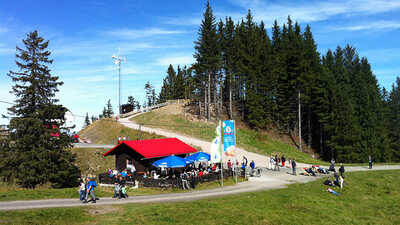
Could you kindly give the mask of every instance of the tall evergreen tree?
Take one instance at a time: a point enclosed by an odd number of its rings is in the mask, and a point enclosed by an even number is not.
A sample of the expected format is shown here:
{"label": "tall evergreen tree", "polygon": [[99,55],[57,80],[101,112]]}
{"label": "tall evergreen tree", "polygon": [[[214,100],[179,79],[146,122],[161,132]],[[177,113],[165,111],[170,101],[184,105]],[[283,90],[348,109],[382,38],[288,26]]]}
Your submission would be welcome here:
{"label": "tall evergreen tree", "polygon": [[209,2],[207,0],[206,9],[203,15],[202,23],[198,32],[199,37],[197,41],[195,41],[195,52],[194,57],[196,60],[194,67],[195,71],[195,75],[196,87],[198,95],[200,101],[204,101],[205,109],[208,120],[211,116],[211,111],[210,107],[211,101],[211,92],[213,87],[215,88],[216,77],[220,67],[221,67],[221,58],[220,49],[218,45],[218,39],[216,27],[216,22]]}
{"label": "tall evergreen tree", "polygon": [[90,120],[87,112],[86,114],[84,123],[84,127],[86,127],[90,125]]}
{"label": "tall evergreen tree", "polygon": [[107,118],[111,118],[114,114],[111,102],[111,100],[110,98],[107,102],[105,114],[106,119]]}
{"label": "tall evergreen tree", "polygon": [[52,76],[48,65],[54,61],[49,58],[51,53],[47,49],[49,42],[40,37],[37,31],[33,31],[23,40],[24,48],[17,47],[16,64],[19,69],[18,72],[10,71],[8,75],[14,83],[11,93],[16,96],[15,105],[8,109],[13,118],[10,120],[9,131],[9,142],[3,144],[4,150],[0,151],[0,175],[3,181],[10,182],[15,182],[26,188],[34,188],[38,185],[50,182],[53,187],[71,187],[77,185],[80,174],[79,168],[75,164],[75,156],[68,150],[72,145],[72,140],[68,134],[69,129],[64,126],[65,121],[64,116],[67,109],[59,104],[55,96],[59,86],[64,83],[59,81],[57,76]]}

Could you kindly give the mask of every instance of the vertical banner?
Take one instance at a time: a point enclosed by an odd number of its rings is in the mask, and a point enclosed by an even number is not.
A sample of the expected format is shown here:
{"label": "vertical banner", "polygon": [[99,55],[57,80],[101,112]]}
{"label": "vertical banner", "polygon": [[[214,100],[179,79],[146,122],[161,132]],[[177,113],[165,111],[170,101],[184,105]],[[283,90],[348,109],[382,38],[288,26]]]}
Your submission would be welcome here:
{"label": "vertical banner", "polygon": [[216,136],[213,140],[211,144],[210,156],[210,161],[214,163],[218,163],[221,162],[221,127],[219,124],[218,127],[216,129]]}
{"label": "vertical banner", "polygon": [[224,152],[226,156],[233,157],[235,156],[235,151],[234,153],[235,147],[235,121],[233,120],[226,120],[224,121],[223,122],[223,127],[224,145]]}

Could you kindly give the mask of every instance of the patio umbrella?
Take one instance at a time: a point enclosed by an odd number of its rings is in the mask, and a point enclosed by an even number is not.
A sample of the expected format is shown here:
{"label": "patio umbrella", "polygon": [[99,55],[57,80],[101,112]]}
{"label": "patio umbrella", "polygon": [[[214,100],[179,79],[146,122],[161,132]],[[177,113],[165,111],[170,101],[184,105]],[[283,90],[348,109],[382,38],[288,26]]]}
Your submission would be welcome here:
{"label": "patio umbrella", "polygon": [[197,161],[209,161],[210,159],[210,154],[202,152],[198,152],[185,158],[186,159],[192,162]]}
{"label": "patio umbrella", "polygon": [[174,168],[185,167],[187,164],[187,160],[186,160],[183,158],[176,156],[172,155],[153,162],[153,166],[167,168]]}

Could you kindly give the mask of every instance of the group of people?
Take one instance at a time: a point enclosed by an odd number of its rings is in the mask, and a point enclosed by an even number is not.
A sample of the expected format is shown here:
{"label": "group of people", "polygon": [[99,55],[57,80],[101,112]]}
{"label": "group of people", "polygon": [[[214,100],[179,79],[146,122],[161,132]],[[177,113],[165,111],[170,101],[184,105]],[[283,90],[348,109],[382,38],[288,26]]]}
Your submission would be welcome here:
{"label": "group of people", "polygon": [[127,137],[123,136],[124,137],[119,136],[118,138],[118,142],[117,143],[119,144],[123,142],[121,141],[126,141],[127,139]]}
{"label": "group of people", "polygon": [[[80,201],[84,202],[82,203],[87,203],[90,201],[93,203],[96,203],[97,198],[96,200],[94,189],[98,186],[97,185],[95,177],[87,177],[86,181],[85,183],[85,179],[81,179],[80,182],[79,190],[78,191],[80,195]],[[89,196],[89,194],[91,199],[88,201]]]}

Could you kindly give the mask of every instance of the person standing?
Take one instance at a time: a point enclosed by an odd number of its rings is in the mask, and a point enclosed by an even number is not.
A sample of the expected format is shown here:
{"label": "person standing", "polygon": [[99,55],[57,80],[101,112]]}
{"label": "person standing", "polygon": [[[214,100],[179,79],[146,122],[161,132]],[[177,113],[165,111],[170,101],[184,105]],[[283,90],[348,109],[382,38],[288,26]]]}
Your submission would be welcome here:
{"label": "person standing", "polygon": [[270,169],[272,170],[276,170],[274,168],[275,160],[273,156],[271,154],[270,161]]}
{"label": "person standing", "polygon": [[340,176],[344,178],[344,173],[345,171],[343,163],[341,163],[341,165],[339,169]]}
{"label": "person standing", "polygon": [[295,159],[292,159],[291,166],[292,164],[293,175],[297,176],[295,175],[297,175],[296,172],[296,163]]}
{"label": "person standing", "polygon": [[369,169],[372,169],[372,158],[370,154],[369,157]]}
{"label": "person standing", "polygon": [[282,167],[286,167],[285,166],[286,159],[283,154],[281,158],[282,163]]}
{"label": "person standing", "polygon": [[274,171],[277,171],[275,170],[280,171],[279,164],[279,158],[276,154],[275,158],[274,167]]}

